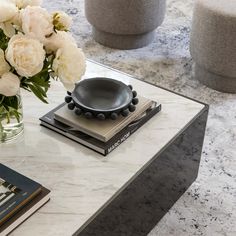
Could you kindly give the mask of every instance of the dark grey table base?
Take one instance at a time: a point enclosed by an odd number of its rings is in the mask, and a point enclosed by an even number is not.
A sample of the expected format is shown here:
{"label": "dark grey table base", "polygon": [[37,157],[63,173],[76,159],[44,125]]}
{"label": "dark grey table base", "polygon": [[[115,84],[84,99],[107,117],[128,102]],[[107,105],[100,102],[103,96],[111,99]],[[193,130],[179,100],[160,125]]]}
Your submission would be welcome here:
{"label": "dark grey table base", "polygon": [[90,223],[85,225],[76,232],[73,236],[146,236],[195,180],[197,178],[201,155],[208,113],[208,107],[206,106],[168,145],[164,147],[140,173],[135,179],[131,180],[129,184],[106,206],[94,218]]}

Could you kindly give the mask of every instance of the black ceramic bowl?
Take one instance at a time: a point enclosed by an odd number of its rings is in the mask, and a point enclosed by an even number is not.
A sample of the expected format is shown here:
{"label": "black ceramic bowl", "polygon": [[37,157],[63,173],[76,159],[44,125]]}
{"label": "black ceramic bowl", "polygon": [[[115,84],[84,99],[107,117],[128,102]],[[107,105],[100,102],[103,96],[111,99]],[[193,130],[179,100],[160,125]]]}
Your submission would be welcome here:
{"label": "black ceramic bowl", "polygon": [[68,108],[72,110],[75,109],[75,113],[78,115],[84,114],[88,118],[95,117],[102,120],[108,118],[116,119],[120,114],[127,116],[129,112],[133,112],[138,101],[136,97],[137,93],[134,91],[132,91],[132,86],[128,86],[120,81],[108,78],[92,78],[83,80],[77,84],[73,92],[67,96],[65,100],[68,104]]}

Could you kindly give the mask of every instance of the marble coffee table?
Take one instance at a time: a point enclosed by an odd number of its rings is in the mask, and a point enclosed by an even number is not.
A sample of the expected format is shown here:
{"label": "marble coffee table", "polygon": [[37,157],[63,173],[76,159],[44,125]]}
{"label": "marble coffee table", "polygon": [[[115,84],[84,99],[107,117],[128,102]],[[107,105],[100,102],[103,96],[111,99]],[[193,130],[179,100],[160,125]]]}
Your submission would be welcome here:
{"label": "marble coffee table", "polygon": [[147,235],[150,231],[181,196],[197,177],[209,106],[133,78],[127,75],[92,62],[88,60],[86,77],[104,76],[121,80],[128,84],[132,84],[139,94],[158,101],[162,104],[162,112],[153,118],[115,150],[105,157],[39,125],[39,118],[59,104],[63,102],[65,92],[60,83],[53,83],[49,95],[49,105],[42,104],[31,94],[23,92],[25,131],[24,136],[17,142],[0,146],[0,161],[4,164],[39,182],[51,190],[51,200],[11,234],[15,236],[48,236],[67,236],[71,235],[88,236],[136,236]]}

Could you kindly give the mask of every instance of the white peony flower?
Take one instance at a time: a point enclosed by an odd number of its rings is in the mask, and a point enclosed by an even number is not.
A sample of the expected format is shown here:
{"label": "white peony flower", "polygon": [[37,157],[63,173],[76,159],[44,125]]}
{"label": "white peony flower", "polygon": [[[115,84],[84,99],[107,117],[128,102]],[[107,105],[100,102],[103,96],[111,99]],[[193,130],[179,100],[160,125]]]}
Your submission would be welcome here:
{"label": "white peony flower", "polygon": [[10,71],[10,67],[6,60],[5,59],[4,51],[1,49],[0,50],[0,77],[5,73]]}
{"label": "white peony flower", "polygon": [[68,45],[72,45],[77,46],[76,42],[72,35],[70,33],[63,31],[58,31],[58,32],[51,34],[53,35],[45,39],[44,44],[45,48],[48,53],[52,52],[56,52],[59,48],[62,48]]}
{"label": "white peony flower", "polygon": [[72,91],[75,87],[75,83],[80,80],[83,75],[84,75],[86,67],[86,63],[85,56],[81,49],[73,45],[68,45],[62,48],[61,48],[57,51],[56,56],[53,62],[53,68],[55,75],[59,77],[60,81],[61,81],[68,91]]}
{"label": "white peony flower", "polygon": [[15,68],[18,74],[22,76],[29,77],[33,76],[41,71],[44,65],[45,53],[43,46],[40,42],[36,40],[24,35],[19,34],[12,37],[9,42],[8,47],[6,51],[6,58],[9,63]]}
{"label": "white peony flower", "polygon": [[6,72],[8,73],[3,74],[1,78],[0,79],[0,94],[4,95],[5,96],[15,96],[17,93],[20,87],[20,81],[18,77],[14,74],[10,72]]}
{"label": "white peony flower", "polygon": [[63,31],[68,31],[71,26],[72,22],[72,18],[64,12],[62,11],[58,11],[53,13],[53,24],[56,30]]}
{"label": "white peony flower", "polygon": [[10,20],[18,11],[18,9],[13,2],[12,2],[8,0],[0,0],[0,23]]}
{"label": "white peony flower", "polygon": [[42,0],[13,0],[18,8],[23,9],[21,8],[26,8],[28,6],[40,6],[42,4]]}
{"label": "white peony flower", "polygon": [[45,9],[38,6],[29,6],[24,9],[23,9],[21,13],[22,27],[23,31],[25,34],[37,39],[42,42],[44,41],[46,37],[52,34],[54,29],[52,22],[52,17]]}

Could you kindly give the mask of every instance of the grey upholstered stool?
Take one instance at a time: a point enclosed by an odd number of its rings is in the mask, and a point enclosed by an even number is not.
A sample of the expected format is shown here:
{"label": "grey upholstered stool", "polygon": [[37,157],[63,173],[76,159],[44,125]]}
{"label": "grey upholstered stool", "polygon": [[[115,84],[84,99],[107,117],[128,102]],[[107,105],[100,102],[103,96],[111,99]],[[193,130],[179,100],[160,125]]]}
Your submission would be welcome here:
{"label": "grey upholstered stool", "polygon": [[86,17],[93,27],[93,36],[96,41],[106,46],[122,49],[132,49],[142,47],[150,43],[154,38],[155,34],[155,30],[163,21],[165,13],[165,5],[166,0],[85,0],[85,7]]}
{"label": "grey upholstered stool", "polygon": [[192,29],[190,50],[193,58],[196,63],[195,68],[195,77],[204,84],[214,89],[224,92],[236,93],[236,0],[219,0],[215,1],[211,0],[196,0],[195,4]]}

